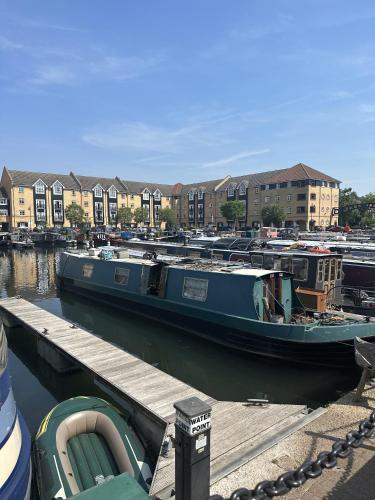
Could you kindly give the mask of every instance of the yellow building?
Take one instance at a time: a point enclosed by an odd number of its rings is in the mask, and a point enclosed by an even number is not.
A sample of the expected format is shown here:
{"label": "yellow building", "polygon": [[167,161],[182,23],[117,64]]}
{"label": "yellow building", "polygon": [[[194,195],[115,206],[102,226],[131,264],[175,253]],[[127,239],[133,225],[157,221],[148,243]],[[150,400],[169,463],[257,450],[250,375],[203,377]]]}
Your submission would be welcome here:
{"label": "yellow building", "polygon": [[71,226],[65,215],[66,207],[75,202],[83,208],[85,221],[92,226],[116,225],[118,209],[128,207],[134,212],[139,207],[146,208],[148,215],[144,223],[151,226],[160,226],[160,209],[168,207],[176,211],[178,225],[189,227],[202,227],[210,225],[220,228],[229,224],[221,215],[221,206],[228,201],[238,200],[244,204],[245,214],[239,222],[241,227],[256,227],[262,225],[262,211],[264,207],[275,205],[282,207],[286,215],[285,226],[299,226],[302,230],[320,226],[324,228],[337,222],[337,216],[332,216],[332,209],[338,206],[340,181],[301,163],[289,168],[234,177],[228,176],[214,180],[191,184],[159,184],[124,180],[119,177],[111,178],[78,175],[72,172],[67,175],[13,170],[4,167],[0,185],[0,222],[3,230],[25,227],[31,228],[36,227]]}

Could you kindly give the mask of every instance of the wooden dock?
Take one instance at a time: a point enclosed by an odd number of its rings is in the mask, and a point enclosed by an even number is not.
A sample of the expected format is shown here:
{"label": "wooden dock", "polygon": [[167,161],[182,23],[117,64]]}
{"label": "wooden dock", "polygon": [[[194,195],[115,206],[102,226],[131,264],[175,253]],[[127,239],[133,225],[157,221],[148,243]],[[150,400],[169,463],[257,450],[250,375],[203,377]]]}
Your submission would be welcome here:
{"label": "wooden dock", "polygon": [[[56,316],[21,298],[0,299],[0,310],[7,318],[33,332],[47,348],[55,350],[68,360],[89,371],[101,385],[108,388],[110,392],[119,396],[129,406],[137,409],[135,420],[142,434],[146,426],[150,435],[148,439],[160,448],[172,436],[173,441],[175,412],[173,402],[193,396],[198,397],[212,406],[211,458],[211,485],[300,428],[313,419],[321,415],[321,410],[308,414],[305,407],[301,405],[271,404],[267,406],[254,406],[236,402],[220,402],[150,365],[106,341]],[[174,484],[174,448],[165,455],[159,454],[150,493],[157,498],[170,498]],[[151,420],[155,426],[150,425]]]}

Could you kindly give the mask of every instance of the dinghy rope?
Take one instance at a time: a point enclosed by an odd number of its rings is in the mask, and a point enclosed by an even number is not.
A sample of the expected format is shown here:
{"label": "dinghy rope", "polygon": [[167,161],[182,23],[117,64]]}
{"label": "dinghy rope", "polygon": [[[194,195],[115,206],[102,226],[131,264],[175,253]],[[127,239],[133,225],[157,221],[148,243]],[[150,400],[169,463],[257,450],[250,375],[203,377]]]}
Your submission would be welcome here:
{"label": "dinghy rope", "polygon": [[[362,443],[365,438],[370,438],[375,426],[375,410],[373,410],[368,418],[360,422],[358,430],[353,430],[347,433],[345,439],[340,439],[333,443],[331,451],[324,451],[319,453],[315,461],[308,460],[295,470],[286,472],[281,475],[275,480],[267,480],[259,482],[254,489],[240,488],[236,490],[230,495],[229,500],[266,500],[273,497],[285,495],[293,489],[303,485],[309,479],[314,479],[322,475],[323,470],[332,468],[337,465],[337,458],[347,458],[352,449],[358,448]],[[224,500],[223,496],[217,495],[211,495],[208,500]]]}

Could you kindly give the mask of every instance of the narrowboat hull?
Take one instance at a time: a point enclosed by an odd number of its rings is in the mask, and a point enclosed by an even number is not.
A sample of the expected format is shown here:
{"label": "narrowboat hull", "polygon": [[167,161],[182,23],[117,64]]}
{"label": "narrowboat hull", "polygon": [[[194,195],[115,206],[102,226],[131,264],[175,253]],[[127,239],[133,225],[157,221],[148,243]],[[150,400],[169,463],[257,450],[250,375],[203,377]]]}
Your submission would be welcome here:
{"label": "narrowboat hull", "polygon": [[355,364],[353,338],[357,336],[371,342],[375,340],[375,324],[366,322],[354,325],[307,327],[309,325],[275,324],[228,315],[184,305],[168,300],[152,296],[127,292],[77,279],[66,278],[60,275],[58,281],[60,288],[86,297],[89,296],[103,303],[142,315],[189,332],[219,344],[247,353],[280,359],[296,363],[327,366],[346,366]]}

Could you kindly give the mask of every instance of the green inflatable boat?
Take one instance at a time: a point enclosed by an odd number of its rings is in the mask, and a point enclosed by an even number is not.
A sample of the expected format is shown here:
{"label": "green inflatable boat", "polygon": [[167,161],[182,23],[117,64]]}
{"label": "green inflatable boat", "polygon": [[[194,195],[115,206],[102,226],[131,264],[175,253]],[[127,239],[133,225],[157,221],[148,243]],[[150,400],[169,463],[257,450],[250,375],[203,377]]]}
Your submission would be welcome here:
{"label": "green inflatable boat", "polygon": [[82,500],[89,498],[93,500],[107,499],[139,500],[150,498],[147,494],[152,478],[149,462],[145,450],[136,434],[122,416],[106,401],[93,397],[75,397],[59,404],[45,417],[40,426],[34,442],[33,457],[36,474],[36,485],[41,500],[64,499],[72,497]]}

